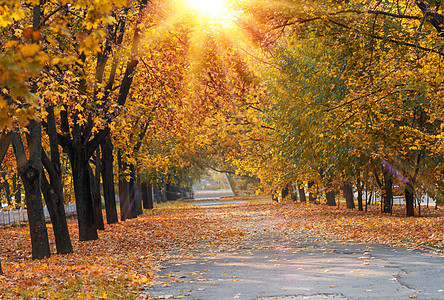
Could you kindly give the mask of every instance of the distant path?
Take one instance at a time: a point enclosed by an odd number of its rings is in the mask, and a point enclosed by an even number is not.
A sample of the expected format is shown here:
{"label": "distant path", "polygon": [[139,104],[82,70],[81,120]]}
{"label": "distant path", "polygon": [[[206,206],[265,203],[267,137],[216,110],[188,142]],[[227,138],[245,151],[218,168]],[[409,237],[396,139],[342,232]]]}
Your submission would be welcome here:
{"label": "distant path", "polygon": [[220,199],[221,197],[228,196],[234,196],[234,195],[231,189],[221,189],[219,190],[194,190],[194,199],[196,200],[209,199]]}
{"label": "distant path", "polygon": [[164,269],[160,273],[159,283],[145,292],[154,299],[213,299],[217,300],[230,299],[367,299],[444,299],[444,257],[417,250],[411,251],[405,248],[393,248],[382,245],[361,244],[330,240],[302,233],[292,233],[284,234],[280,229],[283,221],[258,212],[249,214],[242,218],[237,219],[233,227],[247,227],[253,229],[246,239],[235,247],[213,253],[203,245],[184,255],[172,256],[171,260],[163,264]]}

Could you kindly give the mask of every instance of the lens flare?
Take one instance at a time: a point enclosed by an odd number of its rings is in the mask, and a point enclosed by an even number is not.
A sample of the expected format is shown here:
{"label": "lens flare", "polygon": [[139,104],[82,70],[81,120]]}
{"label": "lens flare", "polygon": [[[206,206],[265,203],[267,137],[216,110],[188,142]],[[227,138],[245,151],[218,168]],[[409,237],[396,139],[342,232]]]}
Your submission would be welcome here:
{"label": "lens flare", "polygon": [[225,13],[226,8],[225,7],[225,1],[223,0],[187,0],[189,6],[194,10],[204,15],[206,15],[213,18],[217,18],[222,17]]}

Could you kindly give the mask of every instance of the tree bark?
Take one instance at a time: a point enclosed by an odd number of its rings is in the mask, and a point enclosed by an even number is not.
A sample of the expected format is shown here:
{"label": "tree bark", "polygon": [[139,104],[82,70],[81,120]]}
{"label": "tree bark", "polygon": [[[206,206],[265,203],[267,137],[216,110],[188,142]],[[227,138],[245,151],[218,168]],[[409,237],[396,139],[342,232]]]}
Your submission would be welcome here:
{"label": "tree bark", "polygon": [[0,164],[2,163],[5,156],[9,147],[11,141],[10,136],[12,135],[8,132],[9,133],[2,133],[2,135],[0,137]]}
{"label": "tree bark", "polygon": [[282,200],[286,198],[289,194],[289,186],[287,183],[284,188],[283,188],[281,192],[282,198]]}
{"label": "tree bark", "polygon": [[317,198],[317,196],[315,192],[313,192],[314,186],[315,186],[315,182],[314,181],[310,181],[308,182],[309,196],[309,203],[315,203]]}
{"label": "tree bark", "polygon": [[393,198],[392,179],[390,172],[384,169],[383,171],[384,179],[384,187],[383,208],[383,212],[386,213],[392,213]]}
{"label": "tree bark", "polygon": [[123,156],[122,158],[121,150],[119,150],[118,153],[118,158],[119,180],[119,195],[121,215],[121,221],[125,221],[127,219],[131,218],[130,197],[130,188],[129,183],[126,179],[124,174],[122,173],[127,169],[127,165],[123,160]]}
{"label": "tree bark", "polygon": [[272,201],[274,201],[278,202],[279,200],[278,194],[276,190],[273,190],[272,193],[271,198],[272,196]]}
{"label": "tree bark", "polygon": [[50,257],[50,251],[47,231],[44,214],[41,190],[42,170],[41,153],[42,149],[41,142],[41,123],[31,119],[28,128],[29,132],[28,141],[28,147],[29,159],[26,158],[26,154],[22,139],[19,133],[13,133],[11,137],[16,158],[18,171],[23,183],[25,191],[25,200],[27,207],[28,220],[31,238],[32,254],[32,259],[42,259],[46,257]]}
{"label": "tree bark", "polygon": [[293,202],[297,202],[298,198],[298,193],[296,185],[294,183],[290,186],[292,187],[291,192],[291,198]]}
{"label": "tree bark", "polygon": [[64,197],[62,179],[60,156],[59,149],[54,109],[51,105],[45,109],[48,113],[47,117],[46,130],[49,139],[51,159],[49,159],[42,149],[42,161],[49,176],[49,183],[45,176],[43,176],[43,180],[42,191],[45,197],[53,228],[56,243],[57,253],[62,254],[72,253],[73,250],[68,228],[67,223],[64,205]]}
{"label": "tree bark", "polygon": [[[97,227],[94,220],[93,201],[91,191],[91,186],[89,168],[89,160],[93,153],[97,148],[102,140],[108,132],[107,130],[102,130],[91,140],[89,140],[88,130],[84,128],[79,128],[79,126],[74,126],[73,133],[73,138],[69,140],[69,133],[65,132],[64,136],[59,135],[59,143],[62,145],[70,160],[75,195],[79,229],[79,240],[82,241],[94,240],[98,238],[97,231]],[[62,118],[62,124],[67,121],[66,116]],[[76,124],[76,119],[73,124]]]}
{"label": "tree bark", "polygon": [[3,187],[5,194],[5,196],[7,200],[8,205],[10,205],[12,204],[12,200],[10,188],[10,185],[6,177],[6,175],[1,165],[0,166],[1,177],[3,177]]}
{"label": "tree bark", "polygon": [[91,182],[88,166],[89,163],[84,152],[79,149],[73,153],[71,161],[74,188],[76,199],[76,206],[78,218],[79,232],[79,240],[82,241],[94,240],[98,239],[96,222],[94,217],[93,202],[91,191]]}
{"label": "tree bark", "polygon": [[149,185],[145,182],[144,181],[141,185],[142,190],[143,206],[144,209],[153,209],[153,200],[152,185]]}
{"label": "tree bark", "polygon": [[116,202],[114,185],[113,162],[113,147],[110,134],[109,133],[101,143],[102,161],[102,178],[103,192],[105,203],[106,215],[107,223],[109,224],[118,223],[118,218],[116,206]]}
{"label": "tree bark", "polygon": [[363,194],[362,196],[363,185],[360,179],[358,177],[357,182],[357,186],[358,196],[357,201],[358,199],[358,211],[363,211]]}
{"label": "tree bark", "polygon": [[51,182],[56,182],[60,179],[59,175],[42,149],[42,161],[49,176],[50,182],[43,173],[42,180],[42,192],[49,212],[54,234],[56,244],[57,254],[63,254],[72,253],[73,250],[68,228],[64,206],[63,195],[63,190],[60,197],[60,191],[58,191]]}
{"label": "tree bark", "polygon": [[[90,184],[92,199],[93,211],[94,221],[97,229],[101,230],[105,230],[102,212],[101,200],[100,193],[100,187],[97,183],[96,176],[93,171],[89,163],[88,165],[89,174],[90,180]],[[99,171],[101,170],[96,170],[96,174],[101,172]]]}
{"label": "tree bark", "polygon": [[306,202],[306,198],[304,186],[303,187],[302,183],[298,182],[298,188],[299,196],[301,203],[305,203]]}
{"label": "tree bark", "polygon": [[15,203],[16,205],[20,205],[21,203],[21,184],[19,180],[19,178],[17,178],[17,174],[14,174],[13,179],[13,188],[15,192]]}
{"label": "tree bark", "polygon": [[414,216],[414,190],[413,186],[409,181],[409,184],[405,186],[404,193],[405,191],[406,209],[406,215],[409,216]]}
{"label": "tree bark", "polygon": [[139,199],[136,199],[136,195],[137,189],[135,176],[135,168],[133,164],[130,164],[129,167],[131,174],[130,172],[129,191],[130,198],[129,196],[130,204],[131,218],[137,218],[138,214],[138,204],[135,202]]}
{"label": "tree bark", "polygon": [[344,197],[346,200],[346,205],[347,209],[354,209],[355,207],[353,196],[353,188],[351,183],[347,181],[343,183],[343,193]]}
{"label": "tree bark", "polygon": [[143,214],[142,197],[142,190],[140,182],[139,181],[136,185],[135,196],[136,209],[136,213],[137,215],[141,215]]}
{"label": "tree bark", "polygon": [[328,180],[326,186],[326,195],[327,205],[330,206],[336,206],[335,195],[335,193],[332,180]]}

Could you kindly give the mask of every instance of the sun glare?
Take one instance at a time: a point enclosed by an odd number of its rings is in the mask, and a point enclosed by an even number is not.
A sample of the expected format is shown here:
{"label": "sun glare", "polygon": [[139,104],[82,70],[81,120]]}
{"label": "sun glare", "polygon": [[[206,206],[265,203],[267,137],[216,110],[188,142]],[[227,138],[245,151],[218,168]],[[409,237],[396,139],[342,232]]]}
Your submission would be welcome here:
{"label": "sun glare", "polygon": [[222,18],[226,12],[225,1],[223,0],[187,0],[188,3],[190,7],[191,8],[201,14],[206,15],[213,18]]}

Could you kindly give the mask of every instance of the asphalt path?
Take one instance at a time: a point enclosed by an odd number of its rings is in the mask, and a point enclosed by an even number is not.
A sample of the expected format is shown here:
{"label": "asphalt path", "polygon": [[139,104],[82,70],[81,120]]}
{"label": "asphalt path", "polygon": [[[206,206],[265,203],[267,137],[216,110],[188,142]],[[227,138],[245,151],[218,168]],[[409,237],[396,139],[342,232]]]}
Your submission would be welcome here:
{"label": "asphalt path", "polygon": [[196,200],[204,200],[202,199],[211,200],[220,199],[221,197],[228,196],[234,196],[234,194],[231,189],[222,189],[218,190],[197,190],[193,191],[195,201]]}
{"label": "asphalt path", "polygon": [[197,249],[185,256],[178,256],[164,264],[159,274],[158,283],[145,292],[153,299],[296,299],[444,299],[444,257],[440,254],[424,251],[390,247],[383,245],[371,245],[327,239],[300,232],[284,234],[278,231],[258,230],[233,249],[209,254],[205,247]]}

